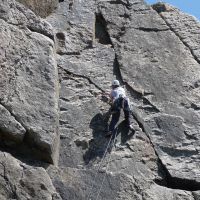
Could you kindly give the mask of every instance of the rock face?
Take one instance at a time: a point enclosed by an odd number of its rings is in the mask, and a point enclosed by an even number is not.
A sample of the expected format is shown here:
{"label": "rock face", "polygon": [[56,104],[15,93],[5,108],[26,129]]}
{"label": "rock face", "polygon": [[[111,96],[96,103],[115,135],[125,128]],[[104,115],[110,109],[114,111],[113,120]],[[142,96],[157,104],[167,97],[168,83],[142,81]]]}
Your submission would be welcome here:
{"label": "rock face", "polygon": [[19,2],[23,4],[27,7],[31,9],[35,13],[40,16],[42,17],[46,17],[53,12],[56,8],[59,1],[57,0],[16,0]]}
{"label": "rock face", "polygon": [[[0,199],[72,199],[81,200],[85,199],[146,200],[172,200],[176,199],[195,200],[200,199],[200,168],[199,164],[200,156],[199,148],[200,140],[199,132],[200,128],[199,99],[200,101],[199,42],[200,23],[192,17],[167,4],[159,3],[151,7],[142,0],[83,0],[61,0],[55,9],[56,1],[19,1],[10,0],[0,2],[0,39],[1,43],[0,52],[0,108],[1,112],[0,123],[0,138],[1,142],[0,161],[0,176],[1,180]],[[132,132],[126,128],[122,115],[118,123],[116,131],[116,137],[105,138],[105,132],[108,126],[110,114],[107,99],[103,94],[110,91],[110,84],[113,79],[118,79],[125,88],[132,104],[132,125],[136,131]],[[38,14],[47,19],[39,19]],[[46,163],[55,163],[57,166]]]}
{"label": "rock face", "polygon": [[0,83],[1,87],[0,94],[0,102],[2,111],[1,122],[6,120],[9,125],[3,124],[0,126],[8,126],[0,129],[10,133],[8,134],[4,134],[4,138],[10,137],[15,140],[17,138],[30,147],[31,146],[36,146],[36,149],[43,153],[47,161],[52,162],[57,160],[55,151],[57,151],[58,137],[58,76],[56,62],[54,52],[54,42],[48,37],[53,36],[51,27],[47,22],[41,21],[35,15],[35,14],[18,3],[11,0],[1,2],[1,14],[0,18],[1,24],[0,32],[1,48],[0,60],[1,64],[1,76]]}
{"label": "rock face", "polygon": [[[140,115],[143,124],[145,128],[145,132],[149,135],[157,153],[162,163],[167,170],[174,183],[177,184],[181,179],[187,182],[187,177],[190,177],[188,181],[194,182],[195,189],[199,183],[198,174],[195,170],[199,168],[199,138],[198,134],[199,126],[199,112],[193,107],[198,107],[198,100],[199,90],[194,87],[199,81],[199,64],[194,58],[191,52],[177,36],[170,29],[160,17],[154,13],[154,11],[147,8],[142,12],[129,10],[128,17],[118,23],[120,15],[115,13],[122,12],[123,5],[119,5],[107,3],[101,3],[104,5],[101,12],[106,22],[108,22],[107,27],[117,55],[120,66],[121,75],[122,79],[127,81],[128,83],[135,82],[135,86],[144,89],[144,94],[134,106],[141,108]],[[119,12],[112,12],[113,9],[117,9]],[[190,137],[191,135],[196,138],[195,141]],[[146,17],[149,20],[141,20]],[[122,34],[121,31],[122,29],[125,29]],[[119,34],[120,38],[116,39]],[[179,158],[183,155],[183,159]],[[168,41],[174,41],[173,43]]]}
{"label": "rock face", "polygon": [[19,199],[23,200],[32,199],[44,199],[53,200],[51,199],[57,200],[61,199],[59,194],[56,191],[47,173],[44,168],[40,167],[35,167],[27,165],[12,157],[10,154],[1,152],[0,155],[0,191],[0,197],[2,200],[13,199]]}
{"label": "rock face", "polygon": [[80,54],[80,51],[90,48],[92,45],[94,35],[95,11],[94,1],[81,1],[69,0],[67,1],[61,1],[58,7],[52,15],[48,16],[47,20],[51,23],[54,28],[55,33],[56,47],[57,53],[62,55],[65,54]]}
{"label": "rock face", "polygon": [[[188,15],[173,7],[167,4],[164,4],[160,3],[153,6],[153,7],[160,15],[173,32],[175,33],[184,44],[184,45],[188,47],[197,62],[200,63],[200,57],[199,42],[200,44],[199,35],[200,25],[198,21],[192,16]],[[189,27],[186,30],[185,27]]]}

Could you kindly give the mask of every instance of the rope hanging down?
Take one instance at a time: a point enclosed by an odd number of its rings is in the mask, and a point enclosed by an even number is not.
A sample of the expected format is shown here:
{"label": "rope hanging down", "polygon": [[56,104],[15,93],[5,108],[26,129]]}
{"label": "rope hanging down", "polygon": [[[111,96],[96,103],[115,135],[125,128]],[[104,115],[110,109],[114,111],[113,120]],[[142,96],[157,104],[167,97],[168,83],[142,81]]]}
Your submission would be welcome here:
{"label": "rope hanging down", "polygon": [[[97,194],[96,200],[98,200],[98,198],[100,194],[103,184],[105,179],[106,173],[105,173],[103,177],[103,179],[99,190]],[[111,152],[112,150],[112,149],[115,143],[117,132],[117,130],[114,135],[114,139],[111,147]],[[106,166],[106,171],[108,170],[109,164],[111,160],[111,153],[110,151],[110,156],[108,162]]]}
{"label": "rope hanging down", "polygon": [[[99,166],[96,173],[95,174],[94,181],[96,178],[98,173],[101,166],[102,163],[103,165],[103,162],[107,153],[108,149],[108,148],[113,137],[112,135],[111,137],[108,144],[104,154],[100,162],[99,161]],[[117,132],[118,131],[115,131],[113,143],[111,145],[111,150],[110,155],[108,161],[108,163],[106,165],[106,171],[108,170],[109,164],[111,160],[111,155],[112,149],[115,143]],[[103,184],[105,179],[106,173],[105,173],[103,177],[103,179],[100,186],[99,190],[97,192],[97,196],[95,200],[98,200],[100,193],[102,189]],[[87,199],[85,200],[93,200],[91,199],[90,199],[91,193],[92,195],[92,190],[94,187],[94,182],[93,182],[90,193],[89,194]],[[100,94],[102,95],[102,94],[106,96],[108,96],[108,93],[104,91]],[[97,99],[98,97],[100,95],[97,95]],[[126,81],[125,84],[123,85],[126,85]],[[109,102],[106,103],[110,104]]]}
{"label": "rope hanging down", "polygon": [[[96,170],[97,170],[95,174],[94,179],[95,180],[99,171],[99,170],[101,167],[105,158],[108,151],[108,147],[110,146],[110,143],[112,139],[112,137],[110,137],[110,138],[105,151],[103,156],[99,163],[100,164],[96,166],[98,166]],[[93,182],[90,192],[88,196],[87,200],[90,200],[90,195],[91,197],[92,190],[94,186],[94,182]]]}

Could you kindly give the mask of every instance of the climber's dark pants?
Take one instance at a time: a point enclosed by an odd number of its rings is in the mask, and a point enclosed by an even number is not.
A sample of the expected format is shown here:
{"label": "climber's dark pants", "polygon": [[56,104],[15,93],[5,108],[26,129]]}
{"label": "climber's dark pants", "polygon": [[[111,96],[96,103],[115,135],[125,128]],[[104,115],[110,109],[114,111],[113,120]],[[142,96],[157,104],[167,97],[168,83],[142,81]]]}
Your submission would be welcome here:
{"label": "climber's dark pants", "polygon": [[[120,112],[122,107],[121,105],[121,108],[115,108],[115,106],[112,110],[112,117],[109,127],[109,131],[112,131],[113,132],[117,123],[118,123],[120,116]],[[130,124],[130,109],[128,103],[129,102],[125,99],[124,98],[123,105],[124,105],[123,108],[125,120],[127,126],[131,125]],[[120,104],[122,105],[122,103]]]}
{"label": "climber's dark pants", "polygon": [[112,118],[109,126],[109,131],[112,131],[113,132],[118,121],[119,121],[120,115],[120,111],[116,111],[116,112],[112,114]]}

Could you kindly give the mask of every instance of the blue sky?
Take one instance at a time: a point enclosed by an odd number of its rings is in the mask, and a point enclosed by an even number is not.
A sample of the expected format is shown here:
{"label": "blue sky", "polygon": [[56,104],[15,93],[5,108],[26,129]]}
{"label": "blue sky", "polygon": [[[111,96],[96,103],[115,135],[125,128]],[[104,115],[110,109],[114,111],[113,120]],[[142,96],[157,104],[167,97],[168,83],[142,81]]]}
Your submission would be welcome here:
{"label": "blue sky", "polygon": [[[181,10],[194,16],[200,20],[200,0],[164,0],[161,2],[165,2],[170,4],[180,9]],[[148,4],[152,4],[158,2],[158,0],[145,0]]]}

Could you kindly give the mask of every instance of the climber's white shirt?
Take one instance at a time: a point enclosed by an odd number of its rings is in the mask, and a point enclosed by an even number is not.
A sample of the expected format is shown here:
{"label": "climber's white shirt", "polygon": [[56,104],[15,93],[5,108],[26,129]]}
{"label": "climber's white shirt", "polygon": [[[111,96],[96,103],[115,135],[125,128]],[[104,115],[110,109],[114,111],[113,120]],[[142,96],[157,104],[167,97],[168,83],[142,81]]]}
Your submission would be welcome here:
{"label": "climber's white shirt", "polygon": [[124,88],[120,87],[116,87],[118,88],[113,89],[110,94],[110,96],[113,102],[120,97],[124,97],[122,98],[126,97],[126,94]]}

